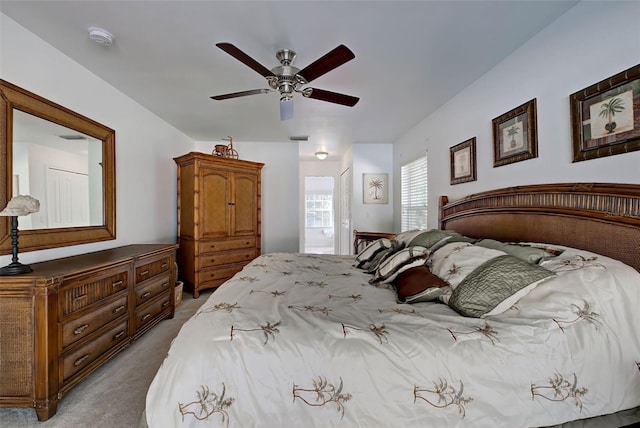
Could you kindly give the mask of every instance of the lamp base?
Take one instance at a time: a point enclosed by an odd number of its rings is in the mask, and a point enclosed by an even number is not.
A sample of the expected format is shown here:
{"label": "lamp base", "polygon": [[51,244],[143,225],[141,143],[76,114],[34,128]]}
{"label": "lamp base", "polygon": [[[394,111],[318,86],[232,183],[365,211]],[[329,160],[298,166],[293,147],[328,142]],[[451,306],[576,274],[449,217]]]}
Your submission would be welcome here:
{"label": "lamp base", "polygon": [[0,276],[4,276],[21,274],[28,273],[33,271],[29,265],[25,265],[19,262],[13,262],[8,265],[0,268]]}

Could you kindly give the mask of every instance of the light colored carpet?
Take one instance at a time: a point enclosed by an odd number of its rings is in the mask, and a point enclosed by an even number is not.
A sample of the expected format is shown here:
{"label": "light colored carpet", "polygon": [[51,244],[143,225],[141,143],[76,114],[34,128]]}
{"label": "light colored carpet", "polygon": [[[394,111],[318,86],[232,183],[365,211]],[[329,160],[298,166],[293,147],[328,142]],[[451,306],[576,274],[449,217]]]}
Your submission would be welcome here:
{"label": "light colored carpet", "polygon": [[137,426],[145,406],[146,392],[156,372],[164,359],[173,339],[178,333],[181,327],[211,295],[212,290],[204,290],[198,299],[193,299],[191,295],[184,291],[182,304],[177,307],[174,319],[164,320],[71,390],[59,401],[57,413],[47,421],[39,422],[34,409],[30,408],[10,409],[0,408],[0,428],[133,428]]}

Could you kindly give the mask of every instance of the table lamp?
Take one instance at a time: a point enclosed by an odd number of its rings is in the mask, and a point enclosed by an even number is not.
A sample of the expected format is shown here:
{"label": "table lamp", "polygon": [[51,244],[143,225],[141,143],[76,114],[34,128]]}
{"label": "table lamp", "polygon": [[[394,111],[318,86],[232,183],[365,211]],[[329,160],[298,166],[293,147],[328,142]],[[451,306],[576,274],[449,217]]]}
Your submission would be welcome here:
{"label": "table lamp", "polygon": [[11,234],[12,262],[8,265],[0,268],[0,276],[13,275],[32,272],[32,268],[19,262],[18,259],[18,216],[25,216],[39,211],[39,201],[31,196],[25,195],[19,195],[13,197],[8,203],[4,210],[0,211],[0,216],[7,216],[11,217]]}

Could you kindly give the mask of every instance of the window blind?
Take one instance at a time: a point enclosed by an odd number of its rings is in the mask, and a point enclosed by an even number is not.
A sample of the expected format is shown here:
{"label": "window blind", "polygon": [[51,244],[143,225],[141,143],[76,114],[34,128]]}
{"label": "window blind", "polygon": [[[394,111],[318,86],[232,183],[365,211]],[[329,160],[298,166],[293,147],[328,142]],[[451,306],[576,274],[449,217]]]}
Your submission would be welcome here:
{"label": "window blind", "polygon": [[427,203],[428,199],[427,186],[427,155],[401,167],[401,231],[405,231],[415,229],[423,229],[427,227]]}

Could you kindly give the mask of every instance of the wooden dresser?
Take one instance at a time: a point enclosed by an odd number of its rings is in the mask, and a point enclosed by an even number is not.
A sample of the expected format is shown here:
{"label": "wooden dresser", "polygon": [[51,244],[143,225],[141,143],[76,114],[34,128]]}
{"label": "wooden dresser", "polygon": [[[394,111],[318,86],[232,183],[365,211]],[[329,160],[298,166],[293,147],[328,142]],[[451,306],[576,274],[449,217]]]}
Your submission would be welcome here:
{"label": "wooden dresser", "polygon": [[178,253],[179,275],[186,285],[193,293],[194,298],[199,297],[200,290],[219,286],[261,253],[261,169],[265,164],[227,158],[196,152],[192,152],[174,159],[178,166],[178,229],[179,249]]}
{"label": "wooden dresser", "polygon": [[33,273],[10,276],[0,276],[0,407],[35,407],[39,420],[46,420],[55,414],[59,399],[71,388],[152,327],[165,318],[173,318],[175,309],[173,286],[176,280],[175,260],[176,244],[148,244],[127,246],[39,263],[31,264]]}

